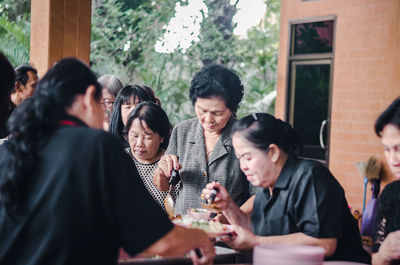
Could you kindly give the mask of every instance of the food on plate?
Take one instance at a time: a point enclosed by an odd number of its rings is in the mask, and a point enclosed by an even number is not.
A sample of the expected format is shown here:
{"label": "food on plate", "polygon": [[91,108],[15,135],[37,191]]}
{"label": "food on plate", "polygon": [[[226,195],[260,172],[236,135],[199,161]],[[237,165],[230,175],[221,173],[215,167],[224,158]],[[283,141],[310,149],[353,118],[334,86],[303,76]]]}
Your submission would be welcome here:
{"label": "food on plate", "polygon": [[176,224],[191,228],[195,228],[204,230],[210,237],[216,237],[220,236],[227,235],[233,232],[232,226],[220,223],[221,222],[211,220],[209,221],[203,219],[197,220],[188,215],[183,215],[181,219],[172,221]]}

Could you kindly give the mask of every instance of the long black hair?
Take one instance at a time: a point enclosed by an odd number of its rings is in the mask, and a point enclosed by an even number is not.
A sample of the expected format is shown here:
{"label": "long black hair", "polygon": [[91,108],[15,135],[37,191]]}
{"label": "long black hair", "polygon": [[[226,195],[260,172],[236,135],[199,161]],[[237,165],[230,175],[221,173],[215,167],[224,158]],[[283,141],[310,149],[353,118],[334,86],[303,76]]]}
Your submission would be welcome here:
{"label": "long black hair", "polygon": [[7,165],[1,165],[9,168],[1,171],[0,180],[0,195],[1,203],[5,204],[7,211],[11,216],[15,216],[23,211],[23,206],[27,187],[29,186],[29,178],[34,170],[36,162],[37,152],[42,145],[46,143],[55,130],[59,126],[59,122],[67,115],[66,110],[74,101],[76,96],[85,93],[88,86],[92,85],[96,86],[95,99],[100,101],[101,95],[101,87],[92,71],[83,63],[77,59],[73,58],[66,58],[56,63],[45,75],[39,82],[33,98],[30,103],[24,106],[24,111],[18,111],[8,123],[8,127],[10,134],[9,140],[4,144],[8,151],[8,155]]}
{"label": "long black hair", "polygon": [[116,98],[110,120],[109,132],[113,133],[117,135],[123,139],[123,130],[125,125],[123,123],[121,113],[121,105],[128,104],[132,99],[134,103],[136,101],[139,103],[143,101],[150,101],[156,103],[156,99],[155,99],[154,95],[149,94],[144,88],[138,85],[127,85],[119,92]]}
{"label": "long black hair", "polygon": [[10,96],[13,86],[14,88],[15,77],[15,73],[13,68],[11,64],[5,56],[0,52],[0,138],[3,138],[7,136],[6,127],[6,122],[10,114],[10,109],[12,105]]}
{"label": "long black hair", "polygon": [[243,118],[236,122],[233,127],[233,133],[239,133],[255,147],[264,151],[268,151],[270,144],[275,144],[283,151],[288,154],[294,154],[299,155],[303,150],[303,145],[301,137],[298,131],[294,129],[291,125],[266,113],[254,113]]}
{"label": "long black hair", "polygon": [[138,119],[142,121],[146,122],[147,126],[155,133],[164,138],[164,141],[159,146],[165,150],[168,146],[169,140],[172,129],[172,127],[170,123],[167,115],[163,109],[158,104],[148,101],[144,101],[137,105],[130,115],[128,119],[127,124],[123,131],[123,132],[127,140],[127,135],[132,125],[134,119]]}

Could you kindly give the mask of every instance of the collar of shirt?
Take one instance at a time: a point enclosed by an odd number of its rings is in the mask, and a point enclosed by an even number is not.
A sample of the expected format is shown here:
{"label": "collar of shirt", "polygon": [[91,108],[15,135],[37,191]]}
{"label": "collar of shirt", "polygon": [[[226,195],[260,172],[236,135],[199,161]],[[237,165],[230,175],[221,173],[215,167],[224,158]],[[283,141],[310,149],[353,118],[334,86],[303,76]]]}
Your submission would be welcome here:
{"label": "collar of shirt", "polygon": [[64,114],[59,123],[64,126],[81,126],[88,127],[86,123],[85,123],[77,117],[66,114]]}
{"label": "collar of shirt", "polygon": [[279,176],[278,177],[277,181],[274,186],[274,190],[276,188],[280,189],[284,189],[288,187],[293,171],[294,168],[297,163],[298,158],[294,155],[289,155],[287,160]]}
{"label": "collar of shirt", "polygon": [[[220,139],[224,145],[227,145],[232,146],[232,127],[235,120],[234,115],[232,115],[227,124],[223,130],[221,134]],[[204,145],[204,135],[203,128],[198,120],[197,121],[196,126],[192,133],[188,139],[190,139],[189,142],[196,143],[200,143]]]}

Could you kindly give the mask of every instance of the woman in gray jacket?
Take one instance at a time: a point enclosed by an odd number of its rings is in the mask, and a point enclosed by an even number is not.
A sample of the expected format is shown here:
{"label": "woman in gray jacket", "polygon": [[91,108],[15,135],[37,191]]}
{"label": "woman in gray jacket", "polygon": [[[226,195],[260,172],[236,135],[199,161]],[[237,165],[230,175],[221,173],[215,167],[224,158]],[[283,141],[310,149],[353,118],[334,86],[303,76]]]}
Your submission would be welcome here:
{"label": "woman in gray jacket", "polygon": [[221,65],[207,65],[196,73],[191,83],[190,96],[197,117],[179,123],[173,130],[168,148],[159,163],[154,175],[154,181],[159,190],[165,191],[169,189],[168,181],[173,168],[180,171],[181,182],[175,206],[175,214],[183,214],[190,208],[200,207],[202,189],[209,181],[217,181],[227,187],[229,194],[239,206],[243,204],[253,192],[247,180],[239,167],[239,162],[235,156],[232,144],[232,134],[231,130],[239,104],[243,96],[243,85],[235,72]]}

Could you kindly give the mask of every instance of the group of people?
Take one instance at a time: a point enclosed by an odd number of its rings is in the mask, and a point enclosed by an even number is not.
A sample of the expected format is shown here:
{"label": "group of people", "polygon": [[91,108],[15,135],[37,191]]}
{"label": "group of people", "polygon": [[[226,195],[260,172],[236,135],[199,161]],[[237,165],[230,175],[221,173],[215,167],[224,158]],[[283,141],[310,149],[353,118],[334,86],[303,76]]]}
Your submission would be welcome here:
{"label": "group of people", "polygon": [[[326,259],[371,263],[371,257],[363,249],[358,226],[349,209],[343,189],[327,168],[318,162],[299,157],[303,148],[300,134],[287,123],[266,113],[254,113],[238,120],[236,114],[243,96],[244,88],[237,74],[232,70],[220,65],[207,65],[193,76],[189,94],[196,116],[172,127],[160,101],[149,86],[125,85],[115,76],[103,76],[98,79],[86,65],[73,57],[58,61],[40,80],[33,97],[24,105],[15,109],[7,125],[8,139],[0,147],[0,264],[40,264],[44,263],[65,264],[116,264],[119,246],[123,248],[132,256],[143,252],[161,255],[180,255],[189,252],[194,264],[211,264],[215,254],[212,242],[202,230],[186,228],[172,224],[165,212],[164,201],[169,192],[173,197],[175,214],[184,214],[188,209],[200,207],[202,193],[208,199],[211,193],[217,191],[214,204],[223,213],[216,218],[229,222],[234,228],[234,235],[222,239],[231,247],[240,250],[249,250],[260,244],[300,244],[320,246],[326,250]],[[398,209],[399,182],[393,182],[383,191],[377,215],[379,219],[372,259],[372,264],[387,264],[400,259],[399,235],[400,213]],[[382,141],[389,166],[396,177],[400,178],[400,97],[377,120],[375,130]],[[11,85],[15,85],[14,72],[6,58],[0,54],[1,106],[11,98]],[[169,182],[173,169],[179,171],[180,181],[171,191]],[[8,119],[0,114],[0,129]]]}

